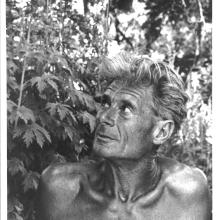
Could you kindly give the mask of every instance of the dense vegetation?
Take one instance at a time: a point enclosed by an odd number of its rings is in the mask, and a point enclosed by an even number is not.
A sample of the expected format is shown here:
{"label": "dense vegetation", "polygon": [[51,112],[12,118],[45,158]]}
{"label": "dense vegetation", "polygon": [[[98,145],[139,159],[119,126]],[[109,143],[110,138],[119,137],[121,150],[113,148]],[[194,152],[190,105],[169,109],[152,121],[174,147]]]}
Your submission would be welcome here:
{"label": "dense vegetation", "polygon": [[138,0],[114,0],[110,1],[100,0],[91,0],[77,1],[83,6],[81,11],[75,0],[29,0],[25,1],[7,0],[7,68],[8,116],[7,120],[8,130],[8,219],[26,220],[34,220],[34,205],[40,174],[45,167],[52,163],[66,161],[77,161],[86,157],[90,154],[96,115],[99,106],[93,98],[102,91],[104,83],[98,75],[97,66],[103,55],[114,53],[117,48],[142,53],[168,61],[178,72],[186,83],[186,88],[191,99],[188,105],[188,115],[179,133],[166,144],[160,148],[160,153],[169,156],[192,166],[196,166],[202,169],[208,177],[210,188],[212,187],[211,178],[211,136],[210,132],[211,116],[211,76],[212,72],[211,43],[211,0],[154,0],[150,1]]}

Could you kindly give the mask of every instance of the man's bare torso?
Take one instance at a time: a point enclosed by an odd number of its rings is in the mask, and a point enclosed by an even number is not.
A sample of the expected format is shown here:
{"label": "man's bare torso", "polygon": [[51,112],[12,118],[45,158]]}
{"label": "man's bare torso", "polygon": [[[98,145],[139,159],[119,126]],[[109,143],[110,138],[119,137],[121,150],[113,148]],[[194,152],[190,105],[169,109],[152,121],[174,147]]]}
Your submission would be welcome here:
{"label": "man's bare torso", "polygon": [[54,166],[50,167],[43,173],[40,185],[40,205],[39,220],[92,220],[147,220],[161,220],[165,219],[174,220],[209,220],[208,202],[208,192],[205,178],[201,172],[197,169],[190,168],[173,160],[165,158],[159,158],[158,162],[161,168],[161,177],[156,187],[149,192],[141,194],[135,198],[124,198],[124,195],[117,191],[112,168],[104,161],[99,162],[93,161],[89,161],[81,163],[74,163]]}

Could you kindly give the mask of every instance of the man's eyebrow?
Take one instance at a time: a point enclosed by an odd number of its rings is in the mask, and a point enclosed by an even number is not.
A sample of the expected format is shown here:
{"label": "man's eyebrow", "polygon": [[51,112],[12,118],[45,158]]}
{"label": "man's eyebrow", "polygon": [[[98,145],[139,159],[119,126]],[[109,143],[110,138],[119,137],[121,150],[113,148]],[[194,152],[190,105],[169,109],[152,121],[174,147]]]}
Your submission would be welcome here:
{"label": "man's eyebrow", "polygon": [[122,102],[124,104],[129,106],[133,108],[137,108],[136,104],[137,106],[137,103],[135,102],[133,102],[129,99],[124,98],[119,101]]}

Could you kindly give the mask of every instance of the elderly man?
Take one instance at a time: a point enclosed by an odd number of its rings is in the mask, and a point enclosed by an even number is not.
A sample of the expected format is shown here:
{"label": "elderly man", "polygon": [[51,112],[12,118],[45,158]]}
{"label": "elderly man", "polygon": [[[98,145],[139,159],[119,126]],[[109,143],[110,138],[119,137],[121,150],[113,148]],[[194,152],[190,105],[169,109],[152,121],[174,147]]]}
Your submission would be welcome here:
{"label": "elderly man", "polygon": [[103,106],[97,115],[97,125],[94,138],[93,151],[96,157],[90,160],[79,163],[71,163],[54,165],[47,168],[42,175],[39,188],[39,198],[38,220],[45,220],[153,220],[210,220],[209,194],[205,175],[199,169],[191,168],[172,159],[157,157],[157,148],[170,138],[172,134],[178,130],[182,121],[186,115],[186,110],[185,106],[187,99],[182,82],[177,75],[164,62],[155,62],[145,56],[133,56],[122,53],[111,59],[104,59],[99,72],[112,80],[110,84],[100,99]]}

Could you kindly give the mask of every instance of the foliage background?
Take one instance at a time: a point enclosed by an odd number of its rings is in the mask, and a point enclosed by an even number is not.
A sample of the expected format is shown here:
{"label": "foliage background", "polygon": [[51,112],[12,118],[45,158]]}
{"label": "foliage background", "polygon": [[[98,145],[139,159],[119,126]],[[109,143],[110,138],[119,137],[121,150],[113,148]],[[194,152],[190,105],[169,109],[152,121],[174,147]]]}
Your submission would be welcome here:
{"label": "foliage background", "polygon": [[167,144],[161,147],[159,153],[174,158],[189,165],[199,167],[204,171],[208,178],[210,189],[212,188],[211,113],[212,67],[211,46],[212,0],[114,0],[86,0],[82,1],[66,0],[28,0],[24,1],[6,0],[7,26],[7,80],[8,116],[7,120],[8,132],[8,219],[31,220],[35,219],[34,205],[40,174],[45,167],[52,163],[68,161],[78,161],[88,156],[91,152],[91,146],[95,124],[95,116],[99,106],[93,98],[100,93],[104,85],[98,76],[97,65],[104,54],[114,55],[122,49],[147,54],[154,58],[158,58],[169,62],[181,76],[186,84],[186,88],[191,99],[188,105],[188,115],[179,133],[172,138]]}

